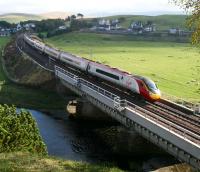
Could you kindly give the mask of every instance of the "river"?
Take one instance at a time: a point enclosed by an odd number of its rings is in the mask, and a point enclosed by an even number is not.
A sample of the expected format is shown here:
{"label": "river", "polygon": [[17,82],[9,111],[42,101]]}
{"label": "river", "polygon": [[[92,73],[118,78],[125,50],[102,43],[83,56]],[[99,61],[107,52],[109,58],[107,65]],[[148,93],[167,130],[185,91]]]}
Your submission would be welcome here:
{"label": "river", "polygon": [[48,154],[52,156],[60,157],[64,159],[70,160],[83,161],[91,163],[107,162],[112,163],[123,169],[129,169],[131,164],[131,169],[145,169],[144,171],[152,170],[152,162],[153,164],[157,163],[158,166],[165,164],[169,165],[175,162],[173,158],[169,157],[155,157],[147,158],[135,157],[131,158],[126,156],[120,157],[113,154],[107,146],[105,146],[95,133],[94,130],[101,128],[103,124],[85,122],[75,120],[71,120],[65,115],[54,114],[48,115],[44,113],[34,110],[27,110],[31,112],[36,121],[40,131],[42,137],[44,141],[47,146]]}

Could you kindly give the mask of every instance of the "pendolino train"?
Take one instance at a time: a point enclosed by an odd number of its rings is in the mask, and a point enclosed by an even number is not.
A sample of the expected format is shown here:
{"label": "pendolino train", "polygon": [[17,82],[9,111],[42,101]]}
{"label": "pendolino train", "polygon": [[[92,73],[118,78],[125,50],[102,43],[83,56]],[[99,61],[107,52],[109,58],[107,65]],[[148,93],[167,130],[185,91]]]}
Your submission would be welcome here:
{"label": "pendolino train", "polygon": [[123,71],[116,68],[113,68],[107,65],[96,62],[77,56],[71,54],[66,52],[61,51],[46,45],[38,40],[33,38],[30,36],[26,34],[24,34],[24,41],[32,47],[38,50],[42,53],[44,53],[51,57],[59,60],[63,62],[68,65],[72,66],[78,69],[94,76],[110,82],[120,86],[127,90],[128,90],[141,95],[141,96],[150,101],[155,101],[160,99],[161,95],[160,91],[157,87],[155,83],[151,80],[145,77],[141,76],[133,75]]}

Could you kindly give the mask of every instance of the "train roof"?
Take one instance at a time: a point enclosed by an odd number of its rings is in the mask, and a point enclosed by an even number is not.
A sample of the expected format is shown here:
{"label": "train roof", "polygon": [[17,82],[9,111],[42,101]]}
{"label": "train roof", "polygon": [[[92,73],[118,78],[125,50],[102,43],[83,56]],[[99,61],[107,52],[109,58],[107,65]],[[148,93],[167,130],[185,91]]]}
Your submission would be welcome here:
{"label": "train roof", "polygon": [[[113,71],[117,72],[122,75],[127,75],[131,76],[135,78],[137,78],[144,81],[149,81],[149,80],[153,82],[152,80],[146,77],[133,74],[131,74],[131,73],[115,67],[112,67],[106,64],[101,63],[97,61],[91,60],[84,57],[82,57],[66,52],[59,50],[58,49],[46,44],[45,44],[48,48],[52,48],[56,50],[57,51],[61,52],[65,54],[67,54],[75,58],[77,58],[87,61],[94,63],[94,64],[99,66],[105,68],[112,70],[115,70]],[[44,44],[40,39],[36,39],[36,37],[35,36],[31,36],[31,38],[33,38],[36,42]],[[27,36],[29,37],[28,34]]]}

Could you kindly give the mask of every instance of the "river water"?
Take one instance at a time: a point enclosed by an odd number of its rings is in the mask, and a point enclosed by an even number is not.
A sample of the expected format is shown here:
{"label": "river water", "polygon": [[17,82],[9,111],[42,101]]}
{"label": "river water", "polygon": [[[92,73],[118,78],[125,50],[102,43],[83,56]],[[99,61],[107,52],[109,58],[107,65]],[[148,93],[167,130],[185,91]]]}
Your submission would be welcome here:
{"label": "river water", "polygon": [[[68,119],[67,114],[63,116],[58,114],[56,115],[48,115],[44,113],[34,110],[27,110],[31,112],[36,121],[40,131],[42,137],[44,141],[47,146],[48,152],[49,155],[64,158],[62,159],[81,161],[98,163],[101,162],[109,162],[114,164],[123,169],[129,169],[130,163],[134,166],[134,169],[141,169],[143,165],[146,170],[143,171],[148,171],[148,169],[151,169],[148,162],[149,160],[157,163],[160,162],[162,158],[156,157],[148,159],[138,158],[132,158],[124,156],[125,157],[120,157],[113,154],[110,150],[110,148],[106,147],[94,132],[95,129],[103,127],[103,124],[85,122],[74,120]],[[174,159],[170,158],[165,158],[162,160],[164,164],[170,164],[174,163]]]}
{"label": "river water", "polygon": [[32,114],[36,121],[40,131],[42,137],[46,145],[48,150],[48,154],[54,156],[61,157],[65,159],[81,161],[92,162],[97,162],[102,161],[106,159],[106,155],[105,147],[97,143],[97,139],[93,132],[94,127],[93,124],[89,125],[85,123],[71,120],[67,118],[63,119],[63,118],[56,117],[56,118],[41,112],[33,110],[29,110]]}

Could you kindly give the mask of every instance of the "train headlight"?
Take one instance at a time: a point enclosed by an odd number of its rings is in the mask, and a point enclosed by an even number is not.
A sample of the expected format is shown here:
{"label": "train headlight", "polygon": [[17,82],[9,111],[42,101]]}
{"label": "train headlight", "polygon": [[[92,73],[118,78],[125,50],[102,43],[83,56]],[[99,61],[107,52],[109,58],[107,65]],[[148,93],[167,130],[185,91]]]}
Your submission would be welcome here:
{"label": "train headlight", "polygon": [[161,95],[159,90],[156,90],[155,93],[151,92],[149,92],[149,95],[151,99],[156,100],[160,99]]}

